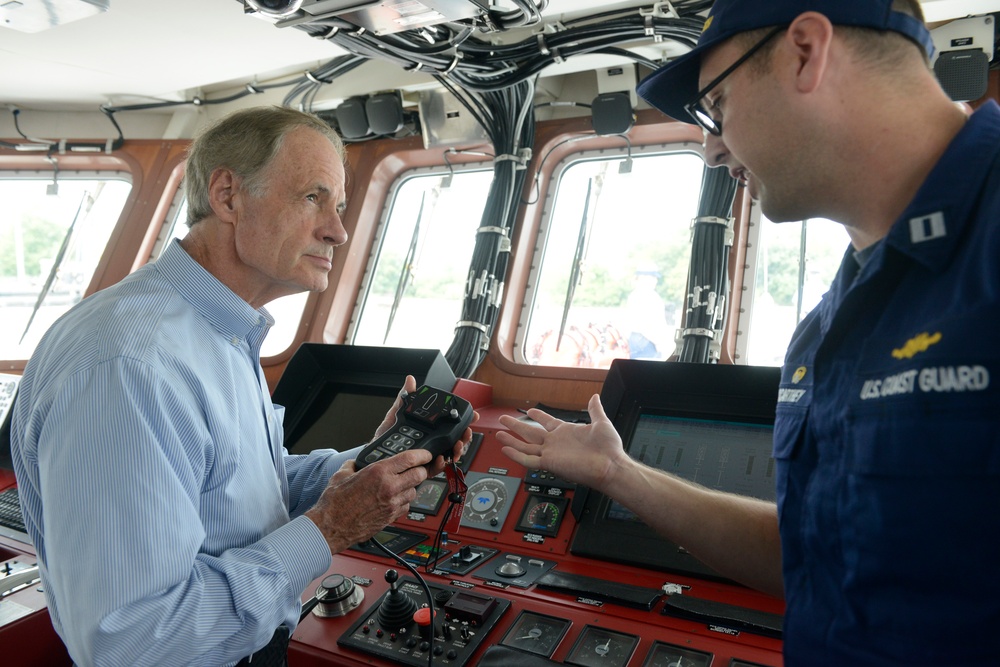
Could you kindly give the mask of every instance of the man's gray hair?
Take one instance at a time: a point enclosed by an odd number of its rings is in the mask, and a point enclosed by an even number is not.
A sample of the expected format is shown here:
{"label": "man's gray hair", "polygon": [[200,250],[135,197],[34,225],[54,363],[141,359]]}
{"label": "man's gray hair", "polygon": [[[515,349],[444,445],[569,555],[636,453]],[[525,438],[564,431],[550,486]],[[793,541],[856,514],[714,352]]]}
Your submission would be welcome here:
{"label": "man's gray hair", "polygon": [[345,159],[345,150],[342,138],[324,121],[315,115],[279,106],[265,106],[240,110],[223,117],[200,132],[189,148],[185,172],[185,192],[188,204],[187,225],[191,226],[213,213],[209,197],[209,184],[212,173],[219,168],[229,169],[242,181],[242,187],[255,196],[261,196],[265,190],[264,176],[270,163],[280,149],[285,136],[298,127],[308,127],[327,137],[341,158]]}

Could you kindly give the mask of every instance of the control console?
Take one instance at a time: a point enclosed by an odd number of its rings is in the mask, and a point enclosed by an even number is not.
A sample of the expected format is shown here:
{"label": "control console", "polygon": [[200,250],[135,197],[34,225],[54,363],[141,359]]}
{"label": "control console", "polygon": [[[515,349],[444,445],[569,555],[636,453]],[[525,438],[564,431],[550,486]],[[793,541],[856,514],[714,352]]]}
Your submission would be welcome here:
{"label": "control console", "polygon": [[339,645],[353,648],[387,659],[393,663],[421,667],[428,664],[429,659],[435,664],[462,667],[481,646],[511,604],[508,600],[477,592],[428,584],[434,608],[433,619],[426,590],[412,578],[398,579],[398,572],[390,569],[385,573],[390,589],[355,623],[337,640]]}

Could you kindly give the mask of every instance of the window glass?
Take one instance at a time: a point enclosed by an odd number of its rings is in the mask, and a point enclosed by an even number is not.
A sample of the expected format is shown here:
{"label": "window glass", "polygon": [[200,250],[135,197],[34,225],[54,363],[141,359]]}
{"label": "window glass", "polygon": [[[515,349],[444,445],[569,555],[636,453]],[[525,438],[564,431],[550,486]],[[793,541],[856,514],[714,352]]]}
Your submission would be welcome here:
{"label": "window glass", "polygon": [[756,269],[748,338],[746,343],[747,363],[754,365],[781,365],[789,342],[796,326],[819,302],[831,284],[851,240],[842,225],[825,219],[812,219],[801,222],[774,223],[762,217],[758,232]]}
{"label": "window glass", "polygon": [[28,359],[43,334],[55,320],[83,298],[131,190],[131,184],[121,175],[93,174],[88,177],[60,172],[57,183],[51,178],[16,179],[0,176],[0,201],[4,202],[0,216],[0,301],[4,322],[0,330],[0,359]]}
{"label": "window glass", "polygon": [[675,331],[681,323],[690,255],[690,225],[697,212],[704,162],[699,155],[687,151],[634,156],[630,168],[621,156],[579,160],[569,165],[558,178],[558,189],[542,231],[526,306],[530,309],[517,351],[525,364],[607,368],[616,357],[664,359],[673,354]]}
{"label": "window glass", "polygon": [[374,245],[376,250],[369,262],[363,296],[347,337],[353,344],[438,349],[446,352],[454,338],[455,325],[460,319],[468,272],[483,210],[493,178],[491,170],[404,176],[399,182]]}

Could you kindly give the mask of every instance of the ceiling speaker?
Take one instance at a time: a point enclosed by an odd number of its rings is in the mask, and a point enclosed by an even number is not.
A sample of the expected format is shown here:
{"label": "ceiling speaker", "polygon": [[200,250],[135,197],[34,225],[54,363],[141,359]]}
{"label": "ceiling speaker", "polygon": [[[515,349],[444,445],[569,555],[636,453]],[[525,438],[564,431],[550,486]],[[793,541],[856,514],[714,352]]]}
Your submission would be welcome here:
{"label": "ceiling speaker", "polygon": [[965,50],[950,51],[941,53],[934,64],[934,71],[942,87],[953,101],[968,101],[977,100],[986,95],[988,84],[989,58],[985,52],[980,49],[963,49]]}

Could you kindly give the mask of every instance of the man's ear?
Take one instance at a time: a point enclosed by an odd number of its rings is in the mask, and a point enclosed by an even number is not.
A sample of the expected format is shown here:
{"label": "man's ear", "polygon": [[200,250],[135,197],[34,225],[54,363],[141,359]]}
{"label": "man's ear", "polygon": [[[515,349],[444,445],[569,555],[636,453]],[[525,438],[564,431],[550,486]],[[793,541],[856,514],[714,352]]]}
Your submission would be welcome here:
{"label": "man's ear", "polygon": [[236,195],[238,191],[238,179],[230,169],[224,168],[217,168],[211,174],[208,187],[209,201],[214,213],[219,220],[229,223],[234,221],[236,210]]}
{"label": "man's ear", "polygon": [[817,12],[805,12],[797,17],[790,26],[786,34],[787,45],[791,48],[794,55],[795,75],[795,85],[798,92],[807,93],[814,92],[820,85],[827,72],[830,60],[830,52],[833,41],[834,27],[827,17]]}

